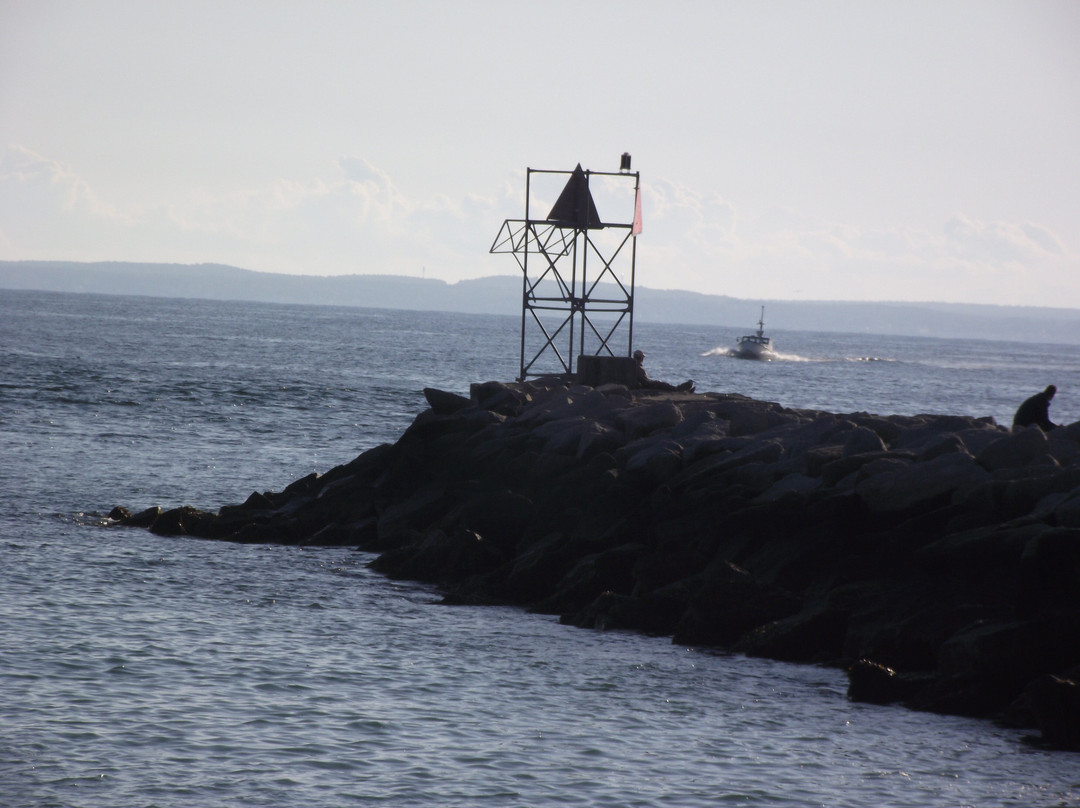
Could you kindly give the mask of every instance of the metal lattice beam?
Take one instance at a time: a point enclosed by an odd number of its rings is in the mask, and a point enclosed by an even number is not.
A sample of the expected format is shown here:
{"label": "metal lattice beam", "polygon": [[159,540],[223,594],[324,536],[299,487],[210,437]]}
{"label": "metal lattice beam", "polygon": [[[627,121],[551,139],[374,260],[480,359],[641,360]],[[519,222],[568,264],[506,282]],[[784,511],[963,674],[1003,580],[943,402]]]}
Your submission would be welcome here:
{"label": "metal lattice beam", "polygon": [[[625,155],[623,172],[587,172],[579,166],[572,171],[526,170],[526,218],[505,220],[490,248],[492,254],[513,254],[523,275],[520,380],[533,376],[574,373],[575,354],[617,355],[620,336],[626,334],[625,355],[630,355],[632,335],[637,226],[632,217],[627,221],[601,219],[590,185],[597,177],[610,184],[630,186],[636,215],[641,176],[629,171],[629,155]],[[560,196],[545,218],[534,218],[530,212],[540,200],[533,198],[533,176],[562,175],[568,178]],[[622,268],[624,277],[620,278],[617,268]]]}

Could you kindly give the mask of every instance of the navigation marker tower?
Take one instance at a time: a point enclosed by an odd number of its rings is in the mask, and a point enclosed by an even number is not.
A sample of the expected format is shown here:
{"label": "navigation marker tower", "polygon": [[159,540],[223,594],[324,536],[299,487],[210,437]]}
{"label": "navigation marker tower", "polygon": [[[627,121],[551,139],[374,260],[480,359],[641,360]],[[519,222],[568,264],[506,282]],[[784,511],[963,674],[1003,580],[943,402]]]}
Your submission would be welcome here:
{"label": "navigation marker tower", "polygon": [[[578,356],[629,356],[632,345],[636,239],[641,230],[640,174],[630,170],[630,154],[622,154],[619,172],[589,171],[578,165],[571,171],[526,169],[525,219],[505,219],[489,253],[508,253],[514,256],[523,272],[520,369],[518,380],[547,375],[575,373],[575,351]],[[560,182],[564,184],[553,205],[550,201]],[[536,212],[549,211],[541,219]]]}

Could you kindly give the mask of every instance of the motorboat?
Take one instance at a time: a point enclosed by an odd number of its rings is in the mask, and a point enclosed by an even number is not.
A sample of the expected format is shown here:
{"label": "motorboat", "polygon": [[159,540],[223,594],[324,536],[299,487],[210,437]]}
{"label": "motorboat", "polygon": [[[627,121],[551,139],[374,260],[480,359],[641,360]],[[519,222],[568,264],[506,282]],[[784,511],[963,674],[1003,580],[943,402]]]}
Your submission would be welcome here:
{"label": "motorboat", "polygon": [[763,321],[764,307],[762,305],[758,326],[756,333],[739,337],[734,355],[740,358],[757,359],[768,359],[772,353],[772,347],[771,338],[764,335],[764,325]]}

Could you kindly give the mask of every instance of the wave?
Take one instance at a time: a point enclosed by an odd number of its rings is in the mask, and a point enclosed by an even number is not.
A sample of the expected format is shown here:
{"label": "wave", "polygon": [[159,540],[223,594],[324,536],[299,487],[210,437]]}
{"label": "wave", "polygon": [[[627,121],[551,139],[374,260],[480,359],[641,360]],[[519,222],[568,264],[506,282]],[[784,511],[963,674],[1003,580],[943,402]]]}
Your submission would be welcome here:
{"label": "wave", "polygon": [[[794,353],[774,352],[762,356],[760,359],[747,361],[769,361],[803,363],[827,363],[831,362],[874,363],[892,363],[900,361],[894,358],[875,356],[823,356],[809,357]],[[703,357],[713,357],[738,358],[743,359],[734,348],[719,346],[699,354]]]}
{"label": "wave", "polygon": [[[805,357],[797,354],[784,353],[778,352],[770,352],[763,355],[758,359],[750,361],[812,362],[829,361],[825,359]],[[739,356],[735,349],[723,347],[717,347],[701,354],[702,357],[717,356],[731,358],[744,358]]]}

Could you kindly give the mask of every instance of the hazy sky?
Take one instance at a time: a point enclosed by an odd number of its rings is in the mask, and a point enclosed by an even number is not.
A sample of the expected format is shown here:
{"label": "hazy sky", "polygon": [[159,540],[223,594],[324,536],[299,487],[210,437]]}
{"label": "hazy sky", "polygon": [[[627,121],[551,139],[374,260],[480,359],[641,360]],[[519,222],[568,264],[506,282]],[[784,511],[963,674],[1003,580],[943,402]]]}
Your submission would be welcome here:
{"label": "hazy sky", "polygon": [[0,258],[218,263],[265,271],[310,274],[394,273],[454,280],[518,271],[512,256],[487,254],[503,220],[524,216],[525,168],[617,170],[620,153],[629,151],[642,178],[644,230],[638,241],[638,284],[760,299],[932,300],[1080,307],[1080,2],[907,0],[900,2],[561,2],[365,2],[0,0]]}

